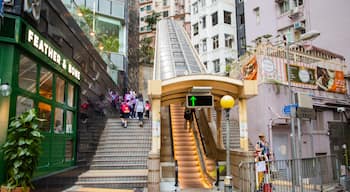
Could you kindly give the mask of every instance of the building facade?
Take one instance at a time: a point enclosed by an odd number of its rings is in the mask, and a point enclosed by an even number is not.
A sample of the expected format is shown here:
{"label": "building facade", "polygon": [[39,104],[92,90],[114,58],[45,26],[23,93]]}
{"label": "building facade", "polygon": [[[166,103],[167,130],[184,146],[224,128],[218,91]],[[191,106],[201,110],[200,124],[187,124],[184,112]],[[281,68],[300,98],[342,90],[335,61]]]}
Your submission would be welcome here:
{"label": "building facade", "polygon": [[63,2],[74,17],[80,26],[89,38],[92,43],[100,53],[102,57],[108,65],[107,72],[115,82],[119,85],[121,90],[125,88],[127,82],[125,78],[127,78],[128,64],[128,2],[121,0],[116,1],[102,0],[87,1],[81,0],[74,1],[72,0],[64,0]]}
{"label": "building facade", "polygon": [[[5,142],[8,126],[11,118],[31,108],[35,108],[40,118],[48,120],[39,125],[41,130],[45,137],[42,145],[42,149],[35,177],[44,177],[53,173],[74,167],[76,165],[78,152],[81,148],[79,144],[78,132],[83,126],[80,121],[81,112],[80,104],[89,102],[91,108],[100,95],[106,94],[107,89],[117,89],[116,85],[106,72],[107,65],[78,26],[61,1],[42,1],[39,7],[32,9],[34,5],[27,2],[30,6],[24,6],[25,1],[12,1],[5,5],[5,13],[0,26],[0,81],[9,85],[13,89],[10,94],[0,95],[0,145]],[[5,163],[0,152],[0,183],[4,183],[6,170]],[[91,117],[95,114],[87,112],[85,117]],[[96,72],[100,74],[99,78],[95,77]]]}
{"label": "building facade", "polygon": [[[311,42],[316,46],[344,56],[348,62],[350,59],[350,49],[346,42],[350,42],[350,37],[348,36],[350,20],[344,19],[349,17],[349,13],[346,11],[346,7],[350,6],[350,2],[346,1],[332,2],[325,0],[286,0],[288,1],[279,0],[264,2],[256,0],[244,1],[245,19],[245,25],[247,44],[252,46],[252,42],[257,38],[269,34],[275,37],[278,35],[286,35],[289,41],[295,41],[299,39],[301,34],[310,31],[318,31],[322,34]],[[333,14],[334,10],[337,14]]]}
{"label": "building facade", "polygon": [[226,74],[226,68],[232,61],[237,59],[236,18],[235,20],[236,13],[235,2],[226,0],[222,1],[198,0],[191,0],[191,37],[192,43],[198,53],[203,64],[207,67],[207,71],[211,73],[222,74]]}

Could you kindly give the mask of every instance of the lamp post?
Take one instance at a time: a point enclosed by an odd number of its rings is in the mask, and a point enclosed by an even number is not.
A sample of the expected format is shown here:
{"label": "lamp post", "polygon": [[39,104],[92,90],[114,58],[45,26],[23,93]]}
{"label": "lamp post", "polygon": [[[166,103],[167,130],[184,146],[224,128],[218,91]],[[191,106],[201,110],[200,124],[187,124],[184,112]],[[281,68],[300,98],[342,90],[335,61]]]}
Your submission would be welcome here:
{"label": "lamp post", "polygon": [[[295,159],[300,158],[301,148],[300,144],[301,140],[300,128],[300,124],[298,122],[298,133],[299,149],[299,153],[298,154],[296,150],[295,133],[294,119],[295,115],[295,99],[293,95],[293,91],[291,87],[291,76],[289,56],[289,50],[290,46],[300,42],[313,39],[319,36],[320,34],[319,32],[315,31],[310,31],[301,35],[300,39],[294,42],[290,42],[289,43],[287,39],[284,39],[284,40],[286,44],[286,53],[287,67],[288,81],[289,99],[290,104],[294,107],[291,107],[290,119],[291,123],[290,124],[291,128],[292,142],[292,158]],[[292,185],[292,191],[294,192],[295,190],[295,185]],[[294,183],[294,179],[292,179],[292,183]]]}
{"label": "lamp post", "polygon": [[233,97],[229,95],[226,95],[221,98],[220,103],[221,107],[225,109],[226,114],[225,118],[226,122],[226,176],[224,181],[225,189],[224,191],[226,192],[230,192],[232,191],[232,187],[231,180],[232,179],[230,169],[230,138],[229,119],[229,114],[230,110],[233,106],[234,105],[234,101]]}

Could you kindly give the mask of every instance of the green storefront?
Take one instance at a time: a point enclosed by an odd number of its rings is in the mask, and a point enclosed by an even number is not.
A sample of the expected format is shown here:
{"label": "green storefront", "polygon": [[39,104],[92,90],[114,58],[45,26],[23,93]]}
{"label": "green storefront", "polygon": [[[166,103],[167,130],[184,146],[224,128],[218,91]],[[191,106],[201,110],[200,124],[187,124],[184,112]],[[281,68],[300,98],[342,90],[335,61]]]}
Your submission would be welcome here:
{"label": "green storefront", "polygon": [[[42,146],[42,152],[36,173],[36,177],[44,176],[74,166],[76,161],[76,137],[78,105],[78,96],[80,76],[80,69],[61,52],[59,48],[51,43],[40,34],[36,30],[20,17],[10,15],[6,15],[3,19],[0,31],[0,74],[1,84],[8,83],[12,91],[9,96],[0,95],[0,146],[5,142],[7,129],[10,118],[31,108],[36,108],[40,118],[48,120],[40,125],[40,127],[45,136]],[[5,178],[5,168],[1,152],[0,154],[0,183],[3,183]]]}

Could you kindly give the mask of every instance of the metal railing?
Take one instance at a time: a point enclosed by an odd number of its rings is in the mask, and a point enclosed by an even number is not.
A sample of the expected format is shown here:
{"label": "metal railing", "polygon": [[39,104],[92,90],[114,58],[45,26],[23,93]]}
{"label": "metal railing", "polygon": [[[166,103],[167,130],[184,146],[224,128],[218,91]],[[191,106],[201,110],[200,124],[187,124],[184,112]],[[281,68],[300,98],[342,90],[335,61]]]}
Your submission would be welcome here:
{"label": "metal railing", "polygon": [[299,159],[267,161],[262,163],[252,162],[241,162],[239,166],[239,177],[240,181],[239,186],[241,192],[271,191],[278,192],[298,191],[303,192],[326,191],[330,191],[339,184],[340,180],[339,175],[339,165],[336,156],[318,156],[318,157]]}

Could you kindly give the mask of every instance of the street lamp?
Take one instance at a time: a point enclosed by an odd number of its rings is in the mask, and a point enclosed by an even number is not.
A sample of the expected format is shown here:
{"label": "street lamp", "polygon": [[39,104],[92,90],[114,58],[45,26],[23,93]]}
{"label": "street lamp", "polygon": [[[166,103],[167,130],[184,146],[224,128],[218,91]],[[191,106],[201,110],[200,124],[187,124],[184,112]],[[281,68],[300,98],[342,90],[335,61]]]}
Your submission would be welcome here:
{"label": "street lamp", "polygon": [[225,118],[226,116],[226,175],[224,183],[225,185],[225,192],[230,192],[232,191],[232,187],[231,180],[232,179],[230,171],[230,138],[229,119],[229,114],[230,110],[233,106],[234,105],[234,101],[233,97],[229,95],[226,95],[221,98],[220,103],[221,107],[225,109],[226,114]]}
{"label": "street lamp", "polygon": [[[311,40],[319,36],[320,34],[320,32],[314,31],[310,31],[301,35],[300,39],[294,42],[288,42],[288,40],[286,39],[284,39],[286,44],[286,54],[287,66],[288,82],[288,86],[290,97],[289,96],[290,102],[293,107],[291,107],[290,119],[291,123],[290,123],[292,135],[292,158],[294,159],[299,158],[300,153],[297,157],[296,152],[295,132],[294,125],[295,107],[295,99],[293,95],[293,91],[291,88],[291,73],[290,69],[289,52],[289,47],[294,44],[298,43],[302,41]],[[298,135],[300,135],[300,127],[298,127]],[[292,191],[295,191],[294,186],[293,184],[292,187]],[[301,147],[299,145],[299,151],[301,151]]]}

